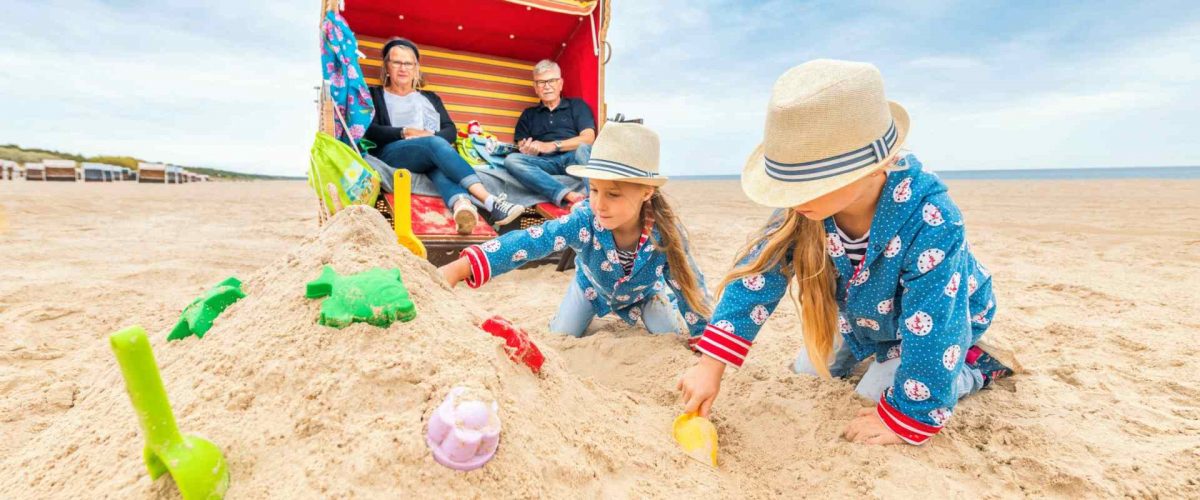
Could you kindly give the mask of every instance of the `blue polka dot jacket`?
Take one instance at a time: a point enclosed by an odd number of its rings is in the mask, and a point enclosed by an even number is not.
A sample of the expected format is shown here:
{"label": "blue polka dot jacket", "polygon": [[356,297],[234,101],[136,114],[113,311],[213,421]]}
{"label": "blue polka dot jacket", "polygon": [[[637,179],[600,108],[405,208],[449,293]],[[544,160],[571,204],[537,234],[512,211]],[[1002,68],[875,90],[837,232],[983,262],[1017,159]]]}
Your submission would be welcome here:
{"label": "blue polka dot jacket", "polygon": [[[680,285],[672,276],[665,251],[656,247],[660,236],[654,221],[649,218],[636,249],[637,253],[632,270],[627,276],[620,263],[612,231],[605,229],[594,217],[589,202],[585,201],[567,215],[521,231],[512,231],[492,240],[466,248],[461,254],[468,258],[472,272],[466,283],[473,288],[478,288],[494,277],[568,247],[575,249],[576,281],[598,317],[613,313],[630,325],[640,320],[645,303],[666,289],[670,289],[669,298],[684,318],[691,336],[700,336],[709,319],[692,309],[683,297]],[[706,305],[711,306],[712,298],[707,292],[703,275],[692,259],[686,240],[684,248],[700,289],[704,290]]]}
{"label": "blue polka dot jacket", "polygon": [[[974,258],[968,246],[962,215],[937,175],[925,170],[912,154],[898,160],[900,170],[889,173],[872,222],[866,257],[857,268],[852,264],[838,236],[832,218],[825,220],[828,253],[836,269],[840,330],[847,345],[859,361],[873,356],[880,362],[899,357],[901,361],[892,386],[882,396],[876,410],[886,425],[909,443],[920,444],[939,431],[949,419],[958,400],[953,384],[969,348],[985,333],[996,311],[990,273]],[[735,367],[741,367],[762,325],[778,305],[790,281],[783,271],[792,267],[790,252],[776,267],[728,284],[702,336],[694,340],[695,349]],[[781,224],[786,211],[775,212],[767,228]],[[751,261],[762,247],[763,240],[741,264]]]}

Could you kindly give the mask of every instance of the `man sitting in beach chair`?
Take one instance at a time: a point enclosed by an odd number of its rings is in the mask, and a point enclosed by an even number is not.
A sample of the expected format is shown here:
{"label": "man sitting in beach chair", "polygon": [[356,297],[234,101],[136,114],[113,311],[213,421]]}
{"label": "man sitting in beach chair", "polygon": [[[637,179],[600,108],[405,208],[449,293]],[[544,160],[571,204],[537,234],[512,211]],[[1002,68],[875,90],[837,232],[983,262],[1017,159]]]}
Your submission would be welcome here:
{"label": "man sitting in beach chair", "polygon": [[596,124],[592,111],[582,99],[562,97],[563,81],[560,67],[554,61],[542,60],[533,68],[534,90],[541,102],[522,111],[515,128],[514,139],[519,152],[507,155],[503,167],[524,186],[560,206],[569,206],[587,198],[582,192],[572,190],[551,175],[566,175],[566,166],[587,163],[590,155],[590,148],[596,136]]}

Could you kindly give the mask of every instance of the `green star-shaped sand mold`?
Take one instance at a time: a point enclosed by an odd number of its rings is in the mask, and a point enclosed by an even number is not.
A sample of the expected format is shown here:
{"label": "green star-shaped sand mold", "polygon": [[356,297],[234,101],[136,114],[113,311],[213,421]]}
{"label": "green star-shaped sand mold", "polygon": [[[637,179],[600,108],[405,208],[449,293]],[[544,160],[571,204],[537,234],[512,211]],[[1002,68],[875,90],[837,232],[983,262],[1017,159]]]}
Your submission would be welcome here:
{"label": "green star-shaped sand mold", "polygon": [[403,283],[399,269],[374,268],[354,275],[341,276],[329,266],[325,266],[319,278],[307,284],[306,297],[312,299],[329,296],[322,304],[318,324],[340,329],[354,322],[364,322],[384,329],[397,320],[404,322],[412,320],[416,315],[415,307]]}
{"label": "green star-shaped sand mold", "polygon": [[242,283],[235,277],[230,277],[223,281],[189,304],[184,310],[179,321],[167,337],[168,340],[178,340],[193,335],[201,339],[212,326],[214,320],[230,305],[246,296],[241,287]]}

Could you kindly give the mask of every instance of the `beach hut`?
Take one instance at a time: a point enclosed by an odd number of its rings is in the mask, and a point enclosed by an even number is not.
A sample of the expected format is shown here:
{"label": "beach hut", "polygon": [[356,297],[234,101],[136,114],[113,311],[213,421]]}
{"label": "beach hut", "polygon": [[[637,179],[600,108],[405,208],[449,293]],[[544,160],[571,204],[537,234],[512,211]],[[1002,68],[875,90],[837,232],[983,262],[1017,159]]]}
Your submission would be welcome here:
{"label": "beach hut", "polygon": [[136,180],[135,172],[131,169],[126,167],[120,167],[120,176],[122,181],[127,181]]}
{"label": "beach hut", "polygon": [[181,174],[183,169],[181,167],[173,165],[167,165],[166,170],[166,183],[177,183],[175,184],[181,183]]}
{"label": "beach hut", "polygon": [[105,164],[89,162],[83,162],[80,167],[83,182],[107,182],[111,181],[112,175],[110,166]]}
{"label": "beach hut", "polygon": [[38,162],[25,162],[25,177],[26,181],[46,181],[44,165],[42,163]]}
{"label": "beach hut", "polygon": [[[477,121],[500,140],[511,143],[521,111],[540,102],[533,90],[532,69],[537,60],[552,59],[561,66],[564,82],[563,96],[581,98],[590,106],[600,127],[606,114],[604,102],[604,64],[609,49],[606,40],[611,0],[479,0],[471,2],[439,0],[359,0],[346,3],[341,13],[358,40],[361,68],[368,85],[380,85],[381,49],[389,37],[404,36],[421,46],[421,69],[426,81],[425,89],[437,92],[462,132],[470,121]],[[411,196],[413,230],[428,250],[430,262],[440,263],[455,259],[462,248],[494,237],[497,233],[481,221],[472,235],[458,236],[450,213],[438,196]],[[519,221],[501,228],[500,232],[531,227],[566,212],[552,204],[544,203],[529,209]],[[328,93],[322,92],[320,130],[334,133],[333,105]],[[392,202],[391,195],[381,196],[376,206],[390,221]],[[323,0],[325,11],[338,8],[338,0]]]}
{"label": "beach hut", "polygon": [[0,180],[15,180],[18,172],[16,163],[8,160],[0,160]]}
{"label": "beach hut", "polygon": [[165,183],[167,178],[166,171],[166,165],[155,163],[139,162],[137,177],[138,183]]}
{"label": "beach hut", "polygon": [[73,160],[57,159],[47,159],[42,161],[45,171],[45,179],[49,181],[57,181],[74,182],[78,180],[78,175],[77,162]]}

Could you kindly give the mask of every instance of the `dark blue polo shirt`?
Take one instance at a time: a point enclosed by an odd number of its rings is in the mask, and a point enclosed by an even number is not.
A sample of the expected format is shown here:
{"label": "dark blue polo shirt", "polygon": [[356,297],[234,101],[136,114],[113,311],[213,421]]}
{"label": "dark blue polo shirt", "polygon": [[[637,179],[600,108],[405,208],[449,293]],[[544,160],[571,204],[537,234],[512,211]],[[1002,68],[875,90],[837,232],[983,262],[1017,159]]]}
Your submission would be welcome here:
{"label": "dark blue polo shirt", "polygon": [[528,137],[541,142],[550,142],[569,139],[578,136],[583,130],[590,129],[596,130],[595,120],[592,112],[583,99],[562,97],[557,107],[552,111],[541,103],[536,106],[525,109],[520,116],[515,127],[514,140],[518,142]]}

